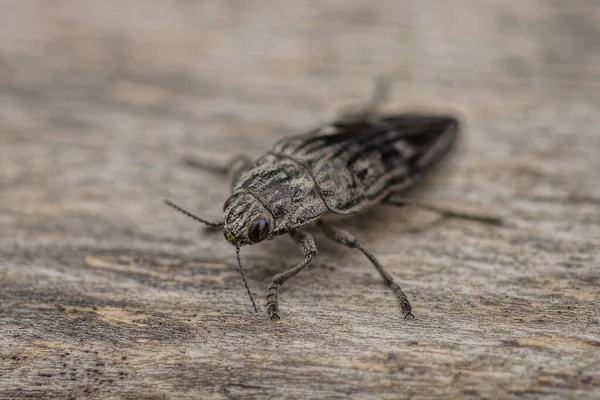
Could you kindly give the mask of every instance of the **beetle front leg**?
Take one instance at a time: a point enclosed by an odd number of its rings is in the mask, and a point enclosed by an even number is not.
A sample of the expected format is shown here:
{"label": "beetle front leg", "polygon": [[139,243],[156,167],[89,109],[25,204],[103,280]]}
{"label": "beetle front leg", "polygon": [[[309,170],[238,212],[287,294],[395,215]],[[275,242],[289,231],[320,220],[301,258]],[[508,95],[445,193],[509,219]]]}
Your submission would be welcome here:
{"label": "beetle front leg", "polygon": [[305,258],[302,262],[295,267],[274,276],[268,290],[266,298],[267,302],[267,312],[270,314],[271,320],[276,320],[280,319],[278,305],[278,289],[286,281],[298,273],[308,265],[313,260],[317,253],[317,248],[311,234],[295,231],[289,233],[292,238],[300,247]]}
{"label": "beetle front leg", "polygon": [[362,246],[360,244],[351,234],[344,230],[331,226],[320,221],[319,225],[323,230],[326,237],[350,248],[355,248],[361,251],[369,260],[377,270],[384,281],[393,291],[404,314],[405,319],[410,315],[414,320],[414,316],[412,313],[412,308],[406,296],[399,286],[394,282],[392,277],[372,254]]}

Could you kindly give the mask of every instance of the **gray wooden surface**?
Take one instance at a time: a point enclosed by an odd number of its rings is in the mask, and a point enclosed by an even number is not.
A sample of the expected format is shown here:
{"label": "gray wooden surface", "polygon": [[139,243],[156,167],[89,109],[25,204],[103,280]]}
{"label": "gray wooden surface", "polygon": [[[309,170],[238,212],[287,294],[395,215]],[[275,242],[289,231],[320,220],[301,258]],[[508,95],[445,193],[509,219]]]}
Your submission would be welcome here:
{"label": "gray wooden surface", "polygon": [[[256,1],[151,1],[0,0],[0,398],[434,398],[600,398],[600,8],[597,1],[496,0]],[[391,75],[395,83],[387,110],[445,111],[459,114],[466,124],[459,148],[450,161],[413,194],[452,208],[503,215],[507,226],[492,227],[466,221],[443,220],[424,211],[382,208],[342,223],[389,268],[411,299],[416,319],[403,321],[392,295],[363,256],[316,237],[321,252],[311,266],[284,286],[280,299],[283,320],[273,324],[264,313],[264,295],[272,275],[301,261],[301,254],[287,237],[242,250],[250,283],[263,309],[254,317],[235,267],[235,254],[220,233],[210,233],[160,203],[166,196],[208,218],[218,218],[229,186],[221,177],[188,169],[179,160],[189,154],[222,160],[242,152],[256,157],[277,139],[327,120],[338,108],[367,98],[377,74]]]}

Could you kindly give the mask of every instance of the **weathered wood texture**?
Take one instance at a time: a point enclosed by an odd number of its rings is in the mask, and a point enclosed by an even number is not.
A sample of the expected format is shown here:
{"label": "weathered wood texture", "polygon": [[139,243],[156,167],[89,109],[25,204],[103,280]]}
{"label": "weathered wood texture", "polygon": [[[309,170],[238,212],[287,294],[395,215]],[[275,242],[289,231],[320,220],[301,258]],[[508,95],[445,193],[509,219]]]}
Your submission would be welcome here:
{"label": "weathered wood texture", "polygon": [[[600,8],[597,1],[385,0],[300,2],[268,1],[144,1],[8,0],[0,3],[0,398],[218,398],[237,397],[342,398],[509,397],[600,398]],[[280,297],[283,320],[273,324],[264,313],[254,317],[236,269],[234,252],[219,233],[210,233],[160,203],[166,196],[210,219],[218,217],[229,186],[222,178],[186,168],[179,162],[185,154],[208,155],[220,160],[241,152],[257,156],[281,136],[302,131],[330,117],[335,109],[368,97],[375,75],[385,73],[395,79],[389,110],[415,109],[456,112],[466,121],[459,151],[415,195],[452,207],[505,216],[507,226],[493,227],[457,220],[444,220],[423,211],[382,208],[343,223],[388,267],[412,300],[416,319],[403,321],[393,297],[363,256],[316,237],[321,251],[312,266],[286,284]],[[287,237],[242,250],[252,289],[261,300],[272,275],[301,261],[301,254]]]}

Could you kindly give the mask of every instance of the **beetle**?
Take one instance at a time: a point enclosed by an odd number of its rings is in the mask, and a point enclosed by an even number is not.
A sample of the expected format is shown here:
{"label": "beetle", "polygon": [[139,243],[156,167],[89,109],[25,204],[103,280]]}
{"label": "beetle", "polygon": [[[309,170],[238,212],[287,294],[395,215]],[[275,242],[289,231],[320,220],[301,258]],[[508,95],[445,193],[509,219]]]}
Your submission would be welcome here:
{"label": "beetle", "polygon": [[[420,206],[447,216],[472,219],[495,224],[500,222],[497,218],[463,214],[429,205],[409,202],[401,196],[404,191],[415,184],[446,155],[458,136],[459,122],[454,116],[413,114],[379,114],[375,109],[382,96],[381,84],[367,105],[342,115],[333,121],[302,134],[281,139],[267,152],[253,162],[243,157],[234,159],[228,168],[232,181],[232,193],[223,205],[223,221],[208,222],[165,199],[165,203],[201,223],[213,227],[222,227],[226,241],[235,246],[239,269],[255,312],[257,308],[246,280],[240,259],[240,247],[259,243],[287,233],[299,246],[305,259],[294,267],[274,276],[266,294],[267,311],[273,321],[280,318],[278,299],[279,289],[285,282],[309,265],[318,252],[312,236],[301,229],[312,222],[322,229],[326,237],[350,248],[357,249],[366,256],[395,295],[405,318],[414,317],[409,300],[400,287],[373,254],[363,247],[353,235],[324,221],[323,216],[335,214],[345,216],[361,212],[379,203]],[[188,160],[188,164],[205,169],[214,169],[210,165]]]}

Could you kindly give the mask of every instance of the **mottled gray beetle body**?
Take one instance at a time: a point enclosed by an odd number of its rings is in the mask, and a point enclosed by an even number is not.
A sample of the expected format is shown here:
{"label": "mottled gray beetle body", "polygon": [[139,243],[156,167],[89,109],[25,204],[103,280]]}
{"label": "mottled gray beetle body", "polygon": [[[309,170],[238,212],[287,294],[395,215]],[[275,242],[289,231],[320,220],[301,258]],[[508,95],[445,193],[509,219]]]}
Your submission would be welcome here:
{"label": "mottled gray beetle body", "polygon": [[[401,289],[378,260],[349,233],[326,223],[320,218],[326,214],[348,215],[362,211],[380,202],[401,206],[409,204],[397,195],[414,183],[441,160],[451,147],[457,136],[458,120],[449,116],[434,116],[406,114],[384,116],[373,113],[373,106],[380,96],[376,94],[370,106],[359,112],[301,135],[284,138],[273,146],[271,150],[254,162],[241,165],[232,163],[233,188],[232,194],[224,205],[224,220],[212,223],[196,216],[167,201],[168,205],[204,224],[215,227],[222,227],[226,240],[236,247],[238,265],[255,310],[256,306],[244,274],[240,259],[240,246],[253,244],[287,233],[300,247],[305,258],[301,263],[290,269],[275,275],[267,293],[267,309],[272,319],[279,319],[278,290],[283,283],[306,267],[318,253],[312,235],[302,231],[303,226],[315,221],[327,237],[350,248],[358,249],[368,258],[386,283],[394,292],[405,317],[412,315],[410,303]],[[458,213],[426,204],[410,203],[447,216],[463,218],[500,225],[500,219]],[[192,163],[206,169],[206,164]]]}
{"label": "mottled gray beetle body", "polygon": [[437,163],[452,145],[457,133],[458,122],[453,117],[441,117],[406,115],[378,117],[372,121],[338,122],[315,129],[306,134],[282,139],[266,154],[236,176],[233,185],[233,192],[226,204],[225,213],[226,238],[233,243],[241,239],[243,244],[252,243],[245,240],[245,233],[252,222],[260,215],[268,221],[270,238],[295,230],[317,219],[327,212],[346,215],[362,211],[387,197],[406,188]]}

